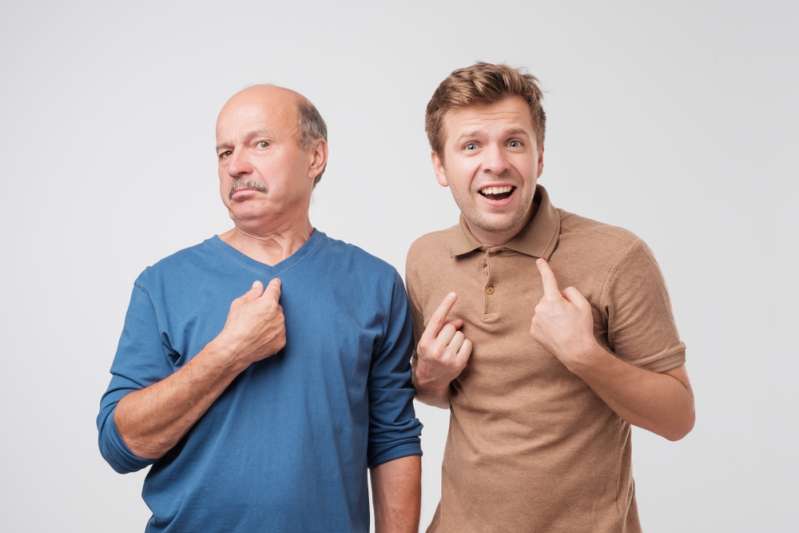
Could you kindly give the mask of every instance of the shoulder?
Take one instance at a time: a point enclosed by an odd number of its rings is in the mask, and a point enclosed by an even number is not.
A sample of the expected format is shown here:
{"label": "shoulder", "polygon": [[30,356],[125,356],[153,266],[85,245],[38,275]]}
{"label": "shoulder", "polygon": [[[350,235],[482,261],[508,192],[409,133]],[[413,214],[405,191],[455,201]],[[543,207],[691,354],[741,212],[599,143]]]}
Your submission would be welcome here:
{"label": "shoulder", "polygon": [[583,263],[589,264],[595,268],[602,267],[613,268],[633,251],[639,249],[646,249],[646,245],[641,238],[631,231],[625,228],[598,221],[559,209],[561,222],[561,226],[558,247],[558,252],[571,256]]}
{"label": "shoulder", "polygon": [[416,239],[411,245],[408,251],[406,261],[406,268],[410,270],[424,269],[434,264],[439,263],[442,257],[451,257],[451,245],[452,241],[460,230],[457,224],[455,226],[425,234]]}
{"label": "shoulder", "polygon": [[345,263],[357,269],[373,272],[378,275],[392,275],[396,274],[396,269],[386,261],[370,253],[359,246],[343,240],[337,239],[324,235],[325,241],[322,250],[325,259]]}
{"label": "shoulder", "polygon": [[188,276],[193,277],[209,263],[209,259],[215,255],[213,248],[213,236],[201,242],[182,249],[165,257],[153,264],[145,268],[137,278],[135,283],[139,287],[149,291],[157,290],[164,285],[171,282],[185,280]]}
{"label": "shoulder", "polygon": [[456,224],[449,228],[425,234],[415,240],[411,245],[406,256],[405,281],[410,298],[418,305],[425,300],[433,289],[446,279],[450,271],[450,267],[454,261],[452,253],[452,244],[460,231],[460,226]]}
{"label": "shoulder", "polygon": [[615,250],[627,248],[642,240],[631,231],[622,227],[613,225],[571,213],[562,209],[558,209],[561,221],[561,237],[575,237],[585,241],[587,245],[592,243],[609,247]]}
{"label": "shoulder", "polygon": [[642,291],[651,286],[659,291],[665,286],[659,266],[652,251],[644,240],[630,230],[570,213],[561,210],[561,236],[557,251],[561,264],[573,265],[576,273],[575,278],[587,281],[587,285],[595,288],[597,296],[603,301],[616,298],[611,294],[622,290],[635,292]]}

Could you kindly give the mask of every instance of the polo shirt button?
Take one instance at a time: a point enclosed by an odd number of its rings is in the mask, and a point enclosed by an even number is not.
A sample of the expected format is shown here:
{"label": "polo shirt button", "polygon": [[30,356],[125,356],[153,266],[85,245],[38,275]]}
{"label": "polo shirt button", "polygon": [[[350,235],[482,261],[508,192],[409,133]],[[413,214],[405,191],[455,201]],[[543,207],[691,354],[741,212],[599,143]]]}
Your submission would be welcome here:
{"label": "polo shirt button", "polygon": [[488,295],[492,295],[494,292],[494,287],[489,285],[485,289],[486,294]]}

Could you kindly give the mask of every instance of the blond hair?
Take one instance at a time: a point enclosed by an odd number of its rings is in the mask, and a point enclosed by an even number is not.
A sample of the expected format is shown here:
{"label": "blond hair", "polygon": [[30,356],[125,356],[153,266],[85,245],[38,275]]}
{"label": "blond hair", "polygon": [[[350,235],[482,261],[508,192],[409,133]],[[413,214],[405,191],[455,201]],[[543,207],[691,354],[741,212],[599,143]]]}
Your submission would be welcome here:
{"label": "blond hair", "polygon": [[425,128],[432,150],[441,157],[444,144],[443,118],[448,110],[470,106],[494,103],[508,96],[520,96],[526,101],[529,107],[536,139],[539,149],[543,146],[545,131],[546,115],[541,105],[542,95],[538,80],[533,76],[506,65],[479,62],[471,66],[455,70],[444,80],[438,86],[426,108]]}

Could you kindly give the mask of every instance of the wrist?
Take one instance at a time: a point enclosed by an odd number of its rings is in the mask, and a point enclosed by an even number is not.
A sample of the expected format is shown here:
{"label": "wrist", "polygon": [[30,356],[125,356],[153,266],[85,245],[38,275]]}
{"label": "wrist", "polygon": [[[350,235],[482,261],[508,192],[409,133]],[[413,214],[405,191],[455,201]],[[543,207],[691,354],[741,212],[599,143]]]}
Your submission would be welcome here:
{"label": "wrist", "polygon": [[581,347],[575,349],[572,353],[566,365],[571,372],[580,375],[591,373],[602,363],[603,358],[607,355],[607,351],[592,337],[589,341],[585,342]]}
{"label": "wrist", "polygon": [[215,359],[228,369],[238,373],[244,370],[249,365],[244,360],[241,351],[236,348],[237,344],[227,337],[223,331],[206,346],[206,347]]}
{"label": "wrist", "polygon": [[427,373],[423,362],[417,362],[413,369],[414,384],[417,391],[425,395],[440,397],[445,396],[448,392],[450,380],[435,379]]}

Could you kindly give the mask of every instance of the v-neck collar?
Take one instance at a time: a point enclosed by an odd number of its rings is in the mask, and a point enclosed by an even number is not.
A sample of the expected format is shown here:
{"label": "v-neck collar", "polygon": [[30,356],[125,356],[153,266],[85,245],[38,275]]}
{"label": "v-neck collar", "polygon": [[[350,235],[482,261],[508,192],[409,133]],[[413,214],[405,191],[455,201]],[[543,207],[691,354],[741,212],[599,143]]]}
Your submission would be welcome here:
{"label": "v-neck collar", "polygon": [[292,254],[274,265],[270,265],[256,260],[245,254],[221,239],[218,235],[214,235],[209,241],[212,246],[233,260],[251,269],[261,272],[266,271],[275,274],[283,273],[292,268],[305,258],[318,249],[323,242],[326,236],[324,233],[314,228],[308,239]]}

